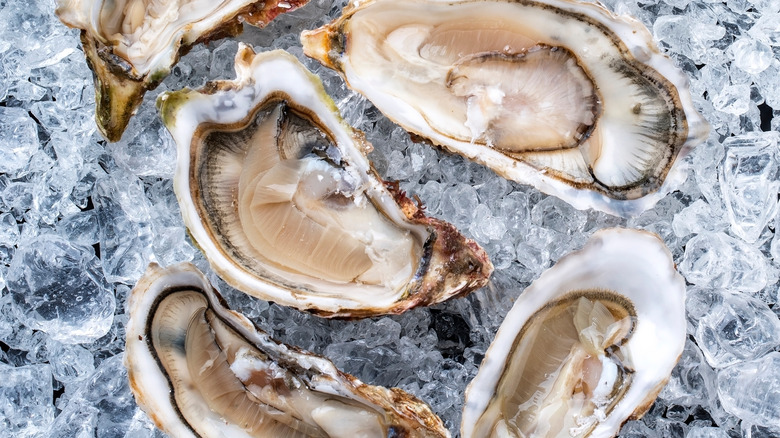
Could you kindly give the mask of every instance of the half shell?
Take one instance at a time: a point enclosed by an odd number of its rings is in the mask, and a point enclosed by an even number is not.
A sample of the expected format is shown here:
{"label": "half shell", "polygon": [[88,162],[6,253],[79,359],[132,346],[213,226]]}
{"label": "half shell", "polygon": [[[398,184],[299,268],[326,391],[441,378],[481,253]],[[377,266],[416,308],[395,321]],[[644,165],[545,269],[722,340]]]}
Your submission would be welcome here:
{"label": "half shell", "polygon": [[256,54],[243,45],[236,56],[237,80],[213,83],[200,92],[186,90],[162,95],[158,102],[163,120],[178,144],[178,161],[174,184],[185,224],[217,273],[231,285],[254,296],[325,316],[359,317],[387,313],[400,313],[414,306],[433,304],[484,286],[493,268],[484,252],[476,243],[459,234],[452,225],[424,215],[396,186],[383,184],[364,155],[371,147],[359,132],[346,125],[316,76],[307,71],[293,56],[281,51]]}
{"label": "half shell", "polygon": [[675,269],[671,254],[657,236],[645,232],[622,229],[611,229],[595,233],[583,249],[565,256],[554,266],[546,271],[521,294],[507,315],[488,351],[477,375],[467,389],[461,429],[461,437],[611,437],[616,435],[624,421],[641,417],[648,409],[667,381],[683,350],[686,337],[685,300],[685,282]]}
{"label": "half shell", "polygon": [[56,13],[67,26],[80,29],[83,48],[94,77],[96,93],[96,123],[102,134],[110,141],[118,141],[147,90],[155,88],[167,75],[180,56],[195,44],[241,33],[243,22],[260,27],[264,26],[279,14],[293,10],[305,4],[308,0],[263,1],[251,0],[227,0],[223,1],[197,0],[162,1],[158,0],[58,0]]}
{"label": "half shell", "polygon": [[242,315],[224,308],[222,299],[198,270],[188,263],[163,269],[152,263],[129,297],[130,319],[128,323],[125,361],[132,390],[138,403],[158,426],[172,437],[209,437],[232,438],[265,437],[449,437],[441,421],[426,404],[400,389],[370,386],[339,370],[327,359],[274,341]]}
{"label": "half shell", "polygon": [[352,88],[367,97],[385,115],[413,133],[485,165],[509,179],[530,184],[581,209],[593,208],[619,215],[634,215],[656,204],[685,174],[678,169],[681,157],[708,135],[709,127],[693,106],[686,77],[656,46],[644,25],[628,17],[617,17],[598,4],[567,0],[465,0],[445,1],[423,0],[358,0],[346,7],[341,17],[318,29],[302,33],[305,54],[338,71]]}

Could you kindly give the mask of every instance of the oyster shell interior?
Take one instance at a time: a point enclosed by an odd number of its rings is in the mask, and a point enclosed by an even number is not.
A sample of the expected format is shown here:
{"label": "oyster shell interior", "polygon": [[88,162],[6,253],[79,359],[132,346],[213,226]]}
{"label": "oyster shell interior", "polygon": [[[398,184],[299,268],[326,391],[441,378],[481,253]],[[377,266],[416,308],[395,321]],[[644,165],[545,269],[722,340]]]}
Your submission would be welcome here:
{"label": "oyster shell interior", "polygon": [[159,100],[164,122],[178,143],[179,155],[175,185],[186,225],[214,267],[226,281],[246,292],[271,301],[332,316],[361,316],[384,313],[399,313],[415,305],[435,303],[484,285],[493,268],[483,250],[457,232],[451,225],[425,216],[403,193],[389,189],[378,179],[363,153],[371,146],[342,121],[319,81],[292,56],[280,51],[255,55],[245,46],[237,53],[237,81],[214,84],[210,94],[187,91],[166,94]]}
{"label": "oyster shell interior", "polygon": [[640,231],[613,229],[597,232],[582,250],[564,257],[523,292],[511,309],[489,349],[477,375],[468,387],[461,429],[462,437],[612,437],[626,419],[641,417],[664,386],[682,352],[686,336],[684,301],[685,287],[683,279],[675,270],[671,255],[657,236]]}
{"label": "oyster shell interior", "polygon": [[274,341],[239,314],[223,308],[219,297],[199,271],[193,265],[184,264],[165,269],[152,264],[133,291],[130,300],[131,317],[127,329],[127,350],[125,358],[132,389],[139,404],[162,430],[174,437],[341,437],[346,436],[383,438],[388,436],[437,437],[449,436],[439,418],[422,402],[401,390],[370,386],[338,370],[329,360]]}
{"label": "oyster shell interior", "polygon": [[647,29],[634,19],[614,16],[600,5],[569,0],[513,1],[360,0],[345,8],[341,17],[318,29],[301,34],[305,53],[341,73],[350,87],[366,96],[385,115],[408,130],[446,148],[484,164],[507,178],[530,184],[581,209],[592,207],[615,214],[631,215],[650,207],[668,191],[665,185],[672,169],[693,145],[705,139],[710,128],[693,107],[685,75],[659,51]]}
{"label": "oyster shell interior", "polygon": [[[203,196],[203,206],[230,234],[230,242],[241,250],[242,261],[255,272],[272,271],[281,277],[288,273],[335,283],[359,283],[367,287],[376,286],[386,292],[397,290],[410,281],[421,259],[426,232],[424,227],[398,228],[359,192],[360,180],[345,170],[334,142],[304,112],[298,111],[283,100],[271,100],[264,103],[254,117],[254,121],[238,132],[211,131],[201,135],[203,156],[200,166],[199,187]],[[346,295],[360,294],[359,288],[346,288]],[[227,203],[237,201],[237,217]],[[236,190],[235,196],[226,198],[225,190]]]}
{"label": "oyster shell interior", "polygon": [[98,127],[109,141],[118,141],[147,90],[155,88],[167,75],[182,53],[195,43],[241,33],[243,22],[262,27],[281,13],[293,10],[305,4],[308,0],[265,1],[249,0],[178,0],[172,1],[150,0],[58,0],[56,13],[65,25],[82,30],[81,38],[87,60],[95,76],[96,98],[96,119]]}

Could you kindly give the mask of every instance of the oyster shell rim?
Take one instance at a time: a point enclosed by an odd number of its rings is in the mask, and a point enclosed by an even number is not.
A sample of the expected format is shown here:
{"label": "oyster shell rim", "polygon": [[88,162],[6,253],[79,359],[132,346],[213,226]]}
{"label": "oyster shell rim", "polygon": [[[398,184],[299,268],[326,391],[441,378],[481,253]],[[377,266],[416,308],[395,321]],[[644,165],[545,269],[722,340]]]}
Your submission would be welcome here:
{"label": "oyster shell rim", "polygon": [[[366,384],[356,377],[342,371],[328,358],[276,340],[242,314],[229,308],[221,295],[211,284],[203,273],[191,263],[184,262],[164,268],[152,262],[129,294],[127,306],[131,316],[127,323],[123,363],[128,373],[128,380],[134,398],[158,428],[174,436],[197,436],[178,410],[170,380],[159,359],[153,353],[152,336],[146,336],[152,325],[151,312],[167,297],[183,290],[195,290],[203,295],[212,311],[252,345],[274,349],[275,355],[284,355],[286,360],[294,359],[306,369],[328,377],[333,381],[316,382],[316,388],[345,398],[360,399],[396,420],[407,421],[418,426],[415,431],[423,430],[422,436],[439,436],[447,438],[451,436],[439,416],[435,414],[427,403],[407,392],[395,387],[389,388]],[[174,423],[163,421],[163,417],[176,419]],[[340,387],[333,386],[334,381],[346,386]],[[161,397],[160,392],[167,393],[169,397]],[[139,314],[144,315],[139,318],[132,317]]]}
{"label": "oyster shell rim", "polygon": [[[564,281],[555,278],[567,270],[585,271],[579,267],[581,259],[590,260],[597,258],[589,253],[602,251],[606,245],[617,247],[609,249],[618,254],[638,249],[626,241],[637,238],[640,246],[647,246],[641,254],[642,259],[658,258],[658,273],[666,273],[665,278],[658,279],[671,289],[664,294],[667,304],[662,311],[651,309],[653,313],[662,314],[669,333],[665,340],[675,339],[674,331],[679,332],[676,343],[666,344],[669,363],[645,363],[634,356],[632,362],[636,374],[642,373],[642,381],[635,378],[628,390],[615,406],[607,418],[613,420],[612,424],[602,420],[591,430],[590,437],[614,437],[626,421],[641,418],[652,405],[658,395],[671,377],[671,373],[682,355],[687,338],[687,325],[685,306],[686,287],[684,278],[677,270],[671,253],[659,236],[649,231],[626,228],[606,228],[595,232],[582,248],[562,256],[556,264],[546,270],[525,289],[520,294],[506,315],[488,349],[476,375],[466,388],[463,412],[460,428],[461,436],[470,438],[481,416],[494,398],[497,387],[505,370],[508,354],[516,343],[516,338],[530,318],[552,301],[559,301],[572,293],[584,289],[599,289],[595,286],[564,288]],[[647,305],[641,308],[637,302],[619,291],[604,287],[602,288],[628,300],[637,312],[633,333],[624,346],[634,351],[630,343],[652,339],[658,342],[656,338],[658,324],[645,318]],[[491,357],[491,353],[500,355],[495,361]],[[655,300],[650,307],[660,307]],[[561,289],[550,291],[551,285]],[[646,389],[645,395],[640,394],[642,389]],[[626,399],[630,396],[634,397],[633,401]],[[654,286],[653,290],[664,290]],[[651,300],[656,297],[644,297]]]}
{"label": "oyster shell rim", "polygon": [[[130,121],[140,106],[146,92],[155,89],[170,73],[181,57],[198,44],[235,36],[242,32],[244,22],[257,27],[263,27],[279,15],[299,8],[307,4],[309,0],[275,0],[271,2],[252,0],[237,10],[230,12],[213,26],[202,30],[197,36],[187,35],[192,29],[192,23],[184,27],[189,29],[178,31],[170,42],[167,56],[155,63],[145,72],[134,72],[134,65],[122,56],[114,53],[114,44],[90,28],[83,28],[79,22],[64,11],[78,9],[77,4],[87,0],[58,0],[55,13],[62,23],[70,28],[79,29],[84,54],[93,77],[96,104],[95,115],[96,126],[106,140],[110,142],[120,141]],[[280,7],[279,3],[284,3],[288,7]],[[88,19],[91,24],[96,20]]]}
{"label": "oyster shell rim", "polygon": [[[683,142],[675,144],[677,151],[670,151],[670,157],[660,177],[654,188],[633,199],[609,196],[598,188],[594,189],[580,183],[565,181],[549,169],[538,169],[530,163],[510,158],[495,149],[474,147],[468,142],[450,139],[433,128],[428,129],[420,120],[402,123],[397,114],[420,113],[408,103],[392,99],[386,100],[380,109],[386,117],[423,140],[485,166],[506,179],[529,185],[546,194],[556,196],[580,210],[591,208],[622,217],[633,217],[650,208],[685,181],[689,164],[684,159],[694,147],[706,139],[710,131],[710,125],[695,108],[689,89],[690,82],[686,74],[667,56],[660,51],[648,29],[640,22],[632,17],[613,13],[600,3],[587,3],[574,0],[455,0],[446,2],[428,0],[427,3],[462,4],[484,2],[504,2],[558,9],[570,14],[585,17],[593,24],[613,34],[623,56],[654,71],[672,86],[668,88],[680,105],[677,110],[683,115],[687,136]],[[302,31],[301,36],[305,54],[327,67],[336,70],[348,86],[366,97],[376,106],[381,96],[372,94],[370,85],[359,76],[350,75],[351,69],[343,58],[349,41],[345,31],[351,16],[363,9],[385,0],[354,0],[344,8],[341,16],[317,29]],[[635,184],[642,184],[647,177]]]}
{"label": "oyster shell rim", "polygon": [[[157,100],[157,109],[177,144],[178,156],[174,180],[174,188],[188,233],[220,277],[232,286],[250,295],[329,318],[359,318],[389,314],[399,314],[417,306],[434,304],[453,298],[462,297],[487,284],[494,268],[486,253],[476,242],[463,236],[452,224],[427,216],[396,184],[383,182],[364,154],[373,148],[365,139],[364,134],[343,120],[335,104],[325,91],[320,79],[301,64],[293,55],[281,50],[255,53],[251,47],[240,42],[235,64],[236,79],[231,81],[214,81],[197,91],[189,89],[163,93]],[[298,107],[305,107],[318,115],[320,123],[339,144],[353,144],[354,148],[340,148],[349,162],[367,175],[371,199],[396,206],[394,210],[383,209],[382,213],[393,221],[426,230],[428,237],[421,242],[425,253],[420,265],[434,265],[439,269],[426,268],[421,276],[419,266],[412,279],[391,303],[363,303],[316,296],[288,285],[276,285],[243,269],[235,262],[200,218],[199,201],[192,199],[199,190],[191,178],[197,134],[205,116],[181,112],[181,107],[195,101],[218,100],[223,92],[235,92],[240,99],[243,93],[252,95],[249,111],[235,109],[218,124],[233,124],[245,120],[270,96],[283,92],[295,100]],[[272,62],[288,63],[285,81],[296,74],[305,79],[314,92],[296,98],[297,89],[283,91],[281,87],[260,88],[261,92],[251,88],[262,78],[266,78],[255,65],[268,69]],[[216,122],[216,115],[207,122]]]}

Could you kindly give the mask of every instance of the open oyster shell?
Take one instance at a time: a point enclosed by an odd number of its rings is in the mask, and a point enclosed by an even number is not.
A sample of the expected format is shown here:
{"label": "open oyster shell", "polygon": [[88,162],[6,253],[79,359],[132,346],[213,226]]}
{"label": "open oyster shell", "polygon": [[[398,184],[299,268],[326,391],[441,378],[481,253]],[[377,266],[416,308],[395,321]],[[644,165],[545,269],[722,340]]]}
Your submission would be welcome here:
{"label": "open oyster shell", "polygon": [[307,71],[293,56],[281,51],[257,54],[242,44],[236,58],[237,80],[212,83],[200,92],[189,90],[163,94],[158,102],[162,118],[179,147],[174,186],[188,230],[219,275],[236,288],[260,298],[326,316],[358,317],[402,312],[414,306],[432,304],[467,293],[486,284],[493,267],[484,251],[474,242],[464,237],[450,224],[428,217],[395,186],[382,183],[363,154],[371,148],[362,135],[344,122],[316,76]]}
{"label": "open oyster shell", "polygon": [[164,269],[152,264],[131,293],[129,300],[130,318],[128,323],[125,361],[132,390],[138,403],[158,426],[172,437],[377,437],[449,437],[441,421],[426,404],[400,389],[370,386],[339,370],[327,359],[272,340],[267,334],[256,329],[243,315],[225,308],[222,299],[195,267],[186,263]]}
{"label": "open oyster shell", "polygon": [[182,53],[198,43],[240,33],[244,22],[256,26],[264,26],[279,14],[293,10],[305,4],[308,0],[263,1],[251,0],[179,0],[171,1],[149,0],[58,0],[56,13],[67,26],[80,29],[83,48],[94,77],[96,93],[96,123],[102,134],[110,141],[118,141],[147,90],[155,88],[167,75]]}
{"label": "open oyster shell", "polygon": [[367,97],[382,113],[411,132],[487,166],[506,178],[533,185],[545,193],[555,195],[580,209],[593,208],[619,215],[634,215],[652,206],[685,176],[680,167],[680,158],[708,135],[709,127],[693,106],[686,76],[665,56],[660,53],[646,27],[629,17],[616,17],[600,5],[570,0],[453,0],[358,0],[345,7],[341,17],[316,30],[302,33],[305,54],[340,72],[350,87]]}
{"label": "open oyster shell", "polygon": [[461,428],[462,438],[497,436],[508,437],[610,437],[616,435],[624,421],[641,417],[649,408],[667,381],[683,350],[686,337],[685,282],[675,269],[671,254],[658,237],[646,232],[623,229],[597,231],[582,250],[567,255],[545,272],[522,293],[506,316],[476,376],[467,389]]}

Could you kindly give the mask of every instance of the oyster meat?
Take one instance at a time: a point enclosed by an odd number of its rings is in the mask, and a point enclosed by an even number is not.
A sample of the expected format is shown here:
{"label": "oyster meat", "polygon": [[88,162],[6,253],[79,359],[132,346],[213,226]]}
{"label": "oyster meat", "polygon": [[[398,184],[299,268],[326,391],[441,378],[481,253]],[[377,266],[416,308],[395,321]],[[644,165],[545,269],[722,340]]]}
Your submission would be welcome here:
{"label": "oyster meat", "polygon": [[341,73],[350,87],[366,96],[380,111],[407,130],[449,150],[486,165],[504,177],[532,185],[546,193],[555,195],[580,209],[593,208],[619,215],[634,215],[652,206],[684,177],[679,159],[708,135],[709,126],[693,107],[686,76],[670,59],[660,53],[647,29],[635,19],[615,16],[599,4],[568,0],[453,0],[360,0],[349,3],[341,17],[318,29],[301,34],[305,53]]}
{"label": "oyster meat", "polygon": [[125,360],[131,387],[137,401],[157,426],[173,437],[377,437],[449,437],[441,421],[426,404],[400,389],[370,386],[339,370],[327,359],[275,341],[240,314],[223,307],[222,299],[195,267],[187,263],[164,269],[152,264],[131,293],[129,300],[130,318],[128,323]]}
{"label": "oyster meat", "polygon": [[683,350],[686,337],[685,300],[685,282],[675,269],[671,254],[658,237],[646,232],[623,229],[609,229],[595,233],[583,249],[564,257],[553,267],[546,271],[521,294],[507,315],[490,347],[476,376],[467,389],[461,428],[461,437],[613,437],[626,420],[639,418],[647,411],[667,381]]}
{"label": "oyster meat", "polygon": [[418,305],[428,305],[467,293],[485,284],[493,268],[484,251],[474,242],[461,235],[452,225],[427,216],[394,185],[387,185],[378,178],[364,154],[371,148],[362,135],[344,122],[316,76],[307,71],[292,55],[279,51],[257,54],[242,44],[236,57],[237,80],[212,83],[200,92],[189,90],[163,94],[158,102],[162,118],[178,145],[178,160],[174,184],[186,226],[214,268],[230,285],[257,297],[327,316],[359,317],[378,314],[399,313]]}
{"label": "oyster meat", "polygon": [[256,26],[264,26],[279,14],[293,10],[305,4],[309,0],[271,0],[267,1],[247,0],[177,0],[173,1],[151,0],[58,0],[56,12],[62,22],[71,27],[80,29],[83,48],[94,77],[96,92],[96,123],[102,134],[110,141],[118,141],[147,90],[155,88],[167,75],[182,53],[198,43],[240,33],[243,22]]}

